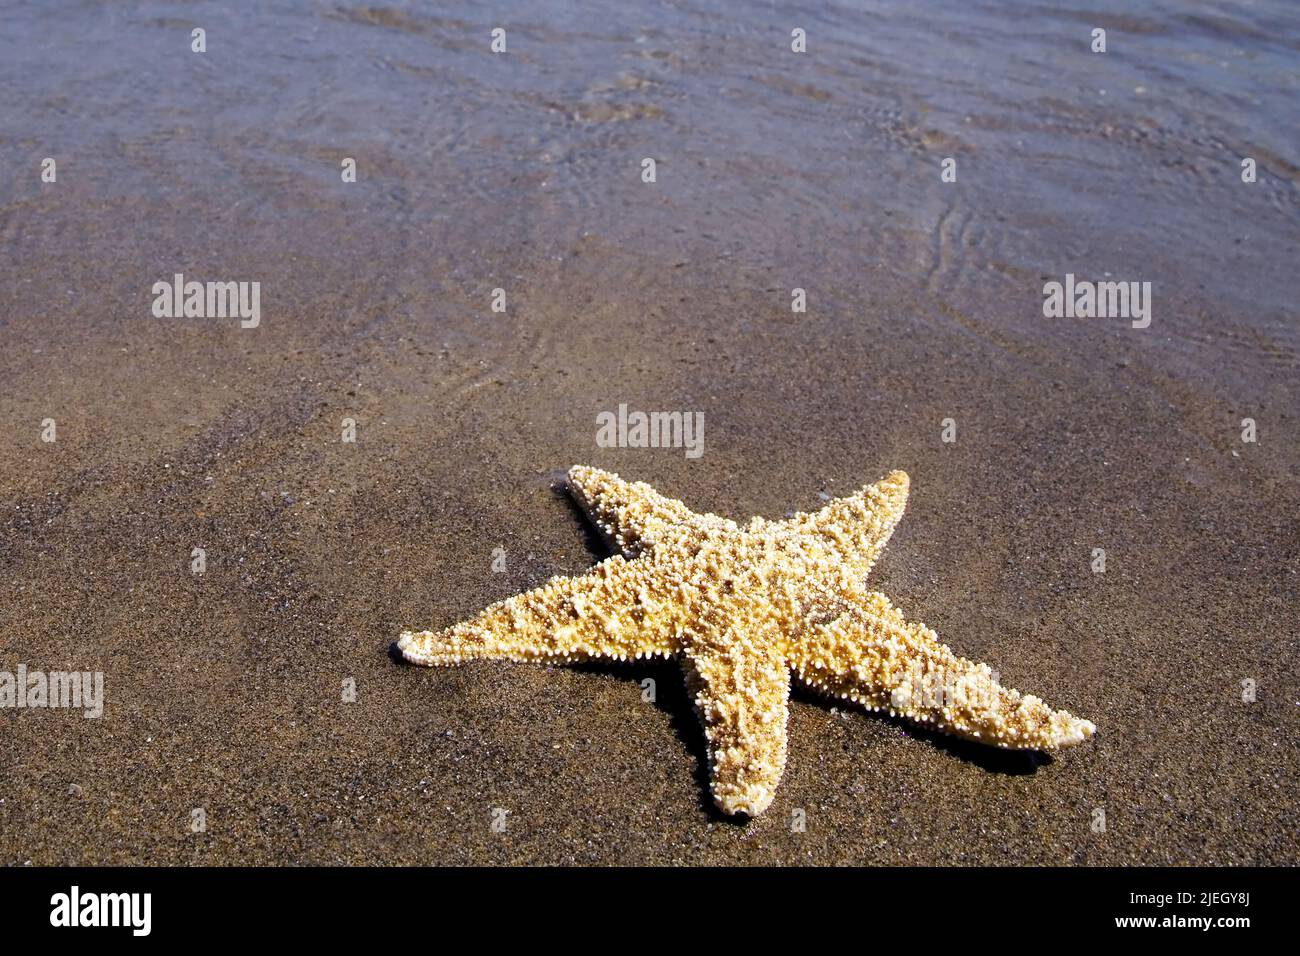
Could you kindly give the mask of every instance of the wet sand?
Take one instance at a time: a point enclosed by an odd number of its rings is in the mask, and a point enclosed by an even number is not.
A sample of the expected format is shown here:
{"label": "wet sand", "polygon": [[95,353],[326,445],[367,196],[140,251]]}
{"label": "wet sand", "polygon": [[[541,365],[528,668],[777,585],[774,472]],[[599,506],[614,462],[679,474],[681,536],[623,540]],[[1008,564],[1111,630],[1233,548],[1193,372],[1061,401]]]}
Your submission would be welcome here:
{"label": "wet sand", "polygon": [[[407,7],[323,6],[194,22],[161,5],[69,22],[33,6],[0,41],[3,278],[0,305],[0,667],[104,671],[105,715],[0,709],[0,863],[686,863],[1046,864],[1295,863],[1300,819],[1296,645],[1300,436],[1294,266],[1299,247],[1295,16],[1282,4],[1214,16],[1159,3],[1143,18],[1006,3],[957,16],[927,7],[770,11],[742,3],[642,11],[545,3],[522,18],[469,5],[436,18]],[[772,809],[744,825],[713,812],[704,785],[702,740],[674,665],[556,668],[498,663],[432,671],[396,662],[390,646],[402,628],[444,626],[557,573],[584,571],[604,553],[556,483],[572,463],[594,463],[731,518],[809,510],[899,467],[912,475],[910,508],[873,575],[873,586],[1009,684],[1098,723],[1096,740],[1052,759],[964,745],[801,694],[791,704],[789,765]],[[1042,283],[1067,274],[1153,282],[1153,321],[1042,318]],[[261,281],[262,323],[152,317],[150,286],[179,272],[196,279]],[[705,450],[598,448],[595,416],[618,406],[704,412]],[[1087,53],[1091,26],[1108,27],[1111,53]],[[486,35],[501,21],[510,52],[494,59]],[[208,29],[207,59],[188,51],[191,26]],[[810,53],[786,53],[796,25],[809,29]],[[1259,181],[1240,182],[1242,155],[1259,157]],[[657,183],[640,182],[642,157],[659,157]],[[58,158],[58,183],[40,183],[43,156]],[[940,183],[939,161],[957,158],[958,182]],[[791,314],[791,288],[807,289],[808,312]],[[358,183],[339,180],[345,156],[358,158]],[[206,573],[190,573],[192,548],[206,549]],[[506,289],[507,312],[490,311],[492,289]],[[1259,442],[1241,442],[1245,417],[1257,421]]]}

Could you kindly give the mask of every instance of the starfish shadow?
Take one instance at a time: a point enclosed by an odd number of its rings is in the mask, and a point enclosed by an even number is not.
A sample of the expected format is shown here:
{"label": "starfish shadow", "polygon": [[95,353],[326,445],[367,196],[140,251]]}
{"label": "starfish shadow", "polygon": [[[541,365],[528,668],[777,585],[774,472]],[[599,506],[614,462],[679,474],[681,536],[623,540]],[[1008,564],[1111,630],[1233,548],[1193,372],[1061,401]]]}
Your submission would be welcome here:
{"label": "starfish shadow", "polygon": [[791,702],[800,702],[822,707],[833,706],[845,710],[857,718],[874,718],[898,727],[909,737],[923,741],[948,754],[988,772],[1010,775],[1027,775],[1035,773],[1040,766],[1051,764],[1053,760],[1049,754],[1039,751],[1005,749],[949,735],[882,712],[873,712],[836,698],[829,698],[794,683],[791,692]]}
{"label": "starfish shadow", "polygon": [[[712,800],[708,770],[707,742],[684,680],[679,663],[671,659],[649,659],[635,662],[590,661],[566,665],[567,669],[588,674],[609,676],[639,684],[646,678],[654,679],[656,692],[654,705],[668,717],[671,728],[695,759],[694,777],[701,810],[714,820],[744,827],[752,819],[743,814],[733,816],[723,813]],[[1035,774],[1038,767],[1052,762],[1052,757],[1041,752],[1007,750],[929,730],[901,719],[855,707],[842,701],[825,697],[795,684],[791,690],[791,702],[827,708],[834,705],[848,711],[856,718],[876,718],[897,726],[909,735],[987,772],[1011,775]]]}
{"label": "starfish shadow", "polygon": [[568,669],[583,673],[606,675],[640,684],[646,678],[653,679],[655,688],[654,706],[668,717],[670,727],[695,759],[694,780],[701,810],[715,820],[733,823],[746,823],[749,818],[743,815],[736,817],[724,814],[712,800],[708,767],[707,744],[704,731],[687,690],[680,666],[676,660],[660,658],[629,662],[591,661],[566,665]]}
{"label": "starfish shadow", "polygon": [[583,508],[579,505],[568,491],[567,479],[562,478],[551,484],[550,489],[554,496],[563,500],[576,518],[584,547],[600,560],[605,560],[615,553],[603,533]]}
{"label": "starfish shadow", "polygon": [[[638,684],[647,678],[654,680],[655,692],[654,706],[668,717],[670,728],[694,757],[694,783],[700,809],[713,820],[743,827],[753,819],[743,814],[731,815],[723,813],[712,800],[708,766],[707,741],[678,662],[672,659],[646,659],[637,662],[591,661],[565,665],[567,669],[582,673],[608,676]],[[825,708],[834,706],[847,710],[856,718],[875,718],[897,726],[908,736],[921,740],[955,757],[989,772],[1011,775],[1034,774],[1040,766],[1052,763],[1050,755],[1035,751],[1006,750],[932,731],[896,717],[855,707],[840,700],[823,696],[796,684],[792,685],[790,701]],[[407,664],[395,642],[389,646],[389,656],[397,664]]]}

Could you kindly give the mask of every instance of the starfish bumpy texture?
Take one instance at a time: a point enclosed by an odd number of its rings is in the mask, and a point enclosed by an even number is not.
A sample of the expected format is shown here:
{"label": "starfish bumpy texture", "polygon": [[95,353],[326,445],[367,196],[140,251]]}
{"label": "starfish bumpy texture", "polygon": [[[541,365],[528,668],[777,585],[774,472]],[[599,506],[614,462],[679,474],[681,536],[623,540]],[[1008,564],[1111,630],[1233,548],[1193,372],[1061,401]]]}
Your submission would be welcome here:
{"label": "starfish bumpy texture", "polygon": [[905,511],[909,477],[899,470],[852,496],[834,500],[819,511],[777,522],[755,517],[744,526],[710,513],[698,514],[642,482],[632,483],[595,468],[575,466],[568,473],[570,491],[618,553],[579,576],[557,576],[538,588],[494,604],[475,617],[441,631],[403,632],[397,645],[408,662],[445,667],[476,659],[555,662],[671,656],[679,658],[706,734],[712,795],[724,813],[755,815],[770,805],[786,761],[786,726],[791,673],[810,688],[959,736],[1003,748],[1049,750],[1077,744],[1096,732],[1094,724],[998,684],[989,667],[957,656],[927,626],[907,622],[883,595],[866,590],[865,579]]}

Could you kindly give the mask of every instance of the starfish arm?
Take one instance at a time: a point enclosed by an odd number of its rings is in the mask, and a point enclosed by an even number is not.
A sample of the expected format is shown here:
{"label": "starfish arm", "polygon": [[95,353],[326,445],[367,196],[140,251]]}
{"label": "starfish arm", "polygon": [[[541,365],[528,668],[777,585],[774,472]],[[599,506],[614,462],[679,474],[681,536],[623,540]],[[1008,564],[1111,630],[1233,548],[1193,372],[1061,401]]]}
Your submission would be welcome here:
{"label": "starfish arm", "polygon": [[988,666],[956,656],[926,625],[907,622],[882,594],[870,593],[849,602],[837,617],[814,626],[790,644],[789,661],[800,679],[815,690],[857,702],[873,710],[885,710],[954,735],[1008,749],[1052,750],[1080,743],[1097,731],[1094,724],[1063,711],[1054,711],[1038,698],[1001,686]]}
{"label": "starfish arm", "polygon": [[802,536],[807,540],[806,548],[821,554],[841,567],[845,575],[860,581],[866,577],[886,545],[906,507],[910,481],[906,472],[897,470],[852,495],[833,500],[817,512],[800,514],[781,522],[769,522],[760,518],[752,520],[747,530],[758,532],[769,531]]}
{"label": "starfish arm", "polygon": [[506,659],[518,661],[578,661],[596,657],[622,660],[674,653],[677,649],[675,614],[656,613],[667,599],[653,578],[654,565],[648,560],[631,562],[615,555],[581,576],[557,576],[540,587],[493,604],[474,617],[440,631],[402,632],[397,645],[407,662],[429,666],[447,666],[475,659]]}
{"label": "starfish arm", "polygon": [[735,522],[711,514],[697,514],[680,501],[662,495],[645,482],[627,482],[616,474],[587,466],[573,466],[568,473],[568,487],[574,498],[601,531],[611,548],[629,558],[651,551],[658,545],[697,543],[710,529],[736,531]]}
{"label": "starfish arm", "polygon": [[687,685],[704,728],[707,744],[711,792],[716,805],[727,814],[757,815],[770,805],[785,766],[790,673],[787,665],[760,634],[741,635],[730,626],[713,640],[692,635],[686,639],[683,660]]}

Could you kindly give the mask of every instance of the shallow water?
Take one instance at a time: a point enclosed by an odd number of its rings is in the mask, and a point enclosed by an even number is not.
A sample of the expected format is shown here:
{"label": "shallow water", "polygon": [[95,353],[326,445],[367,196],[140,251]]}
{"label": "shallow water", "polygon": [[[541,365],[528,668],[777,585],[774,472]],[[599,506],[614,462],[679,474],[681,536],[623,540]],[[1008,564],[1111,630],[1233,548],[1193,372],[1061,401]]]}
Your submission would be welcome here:
{"label": "shallow water", "polygon": [[[526,240],[542,255],[563,256],[591,237],[655,262],[678,255],[704,270],[723,256],[781,273],[826,260],[936,292],[960,307],[995,298],[1005,303],[997,324],[1044,335],[1033,306],[1042,276],[1119,274],[1156,283],[1163,328],[1176,339],[1209,332],[1198,287],[1205,284],[1254,319],[1254,333],[1295,361],[1292,291],[1278,271],[1297,252],[1300,14],[1290,2],[1162,3],[1074,7],[1051,3],[941,4],[584,3],[391,5],[291,3],[256,11],[203,4],[10,4],[0,50],[0,159],[15,172],[58,153],[68,188],[94,200],[73,224],[37,211],[49,194],[33,176],[7,176],[4,232],[22,255],[67,256],[66,228],[82,243],[109,242],[135,207],[143,229],[167,229],[168,220],[146,204],[187,211],[184,244],[245,245],[303,234],[397,269],[413,247],[436,245],[458,260]],[[360,163],[357,188],[341,190],[337,165],[344,155]],[[639,182],[639,162],[655,156],[662,174],[653,190]],[[1259,182],[1245,188],[1237,164],[1247,154],[1259,161]],[[190,53],[188,31],[197,24],[209,31],[208,53]],[[494,25],[508,27],[506,56],[487,51]],[[1109,29],[1108,53],[1089,52],[1090,30]],[[808,30],[809,53],[790,53],[790,29]],[[958,160],[958,183],[939,183],[939,162]]]}

